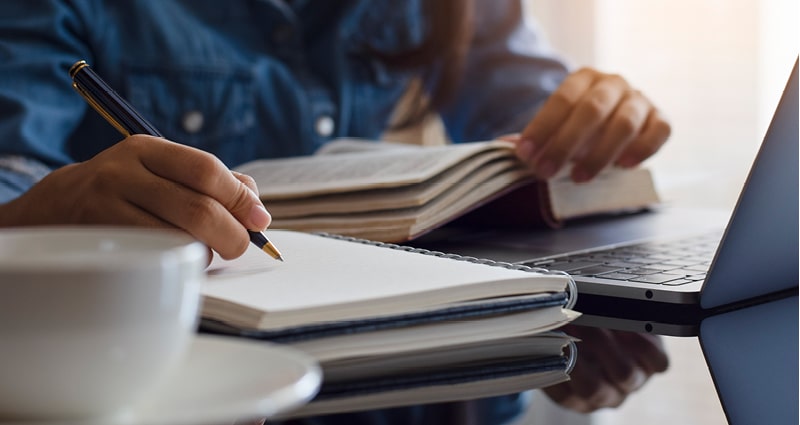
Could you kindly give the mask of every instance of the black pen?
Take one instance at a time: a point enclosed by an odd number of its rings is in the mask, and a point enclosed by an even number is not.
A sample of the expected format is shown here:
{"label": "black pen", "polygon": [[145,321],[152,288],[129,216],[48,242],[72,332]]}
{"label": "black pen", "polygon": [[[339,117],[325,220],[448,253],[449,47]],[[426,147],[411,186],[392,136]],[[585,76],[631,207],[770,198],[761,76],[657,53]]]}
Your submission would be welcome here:
{"label": "black pen", "polygon": [[[125,136],[140,134],[163,137],[161,133],[144,118],[136,110],[93,71],[85,61],[81,60],[75,63],[69,70],[69,74],[73,81],[73,88],[104,118],[121,133]],[[250,241],[275,259],[283,261],[283,257],[274,245],[266,237],[262,232],[248,230]]]}

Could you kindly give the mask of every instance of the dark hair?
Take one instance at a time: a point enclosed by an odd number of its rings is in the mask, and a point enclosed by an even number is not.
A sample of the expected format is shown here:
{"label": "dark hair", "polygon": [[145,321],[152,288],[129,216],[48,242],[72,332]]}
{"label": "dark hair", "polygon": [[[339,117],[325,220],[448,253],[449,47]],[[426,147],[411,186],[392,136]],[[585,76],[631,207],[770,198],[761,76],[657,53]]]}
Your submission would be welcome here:
{"label": "dark hair", "polygon": [[[424,42],[415,49],[390,55],[383,55],[381,59],[389,66],[405,69],[424,69],[423,80],[430,80],[434,83],[432,87],[425,87],[421,84],[410,85],[410,100],[401,116],[397,117],[392,124],[392,129],[402,129],[422,122],[429,113],[448,103],[461,82],[461,73],[473,33],[473,0],[427,0],[425,6],[427,35]],[[429,94],[426,89],[433,89]]]}

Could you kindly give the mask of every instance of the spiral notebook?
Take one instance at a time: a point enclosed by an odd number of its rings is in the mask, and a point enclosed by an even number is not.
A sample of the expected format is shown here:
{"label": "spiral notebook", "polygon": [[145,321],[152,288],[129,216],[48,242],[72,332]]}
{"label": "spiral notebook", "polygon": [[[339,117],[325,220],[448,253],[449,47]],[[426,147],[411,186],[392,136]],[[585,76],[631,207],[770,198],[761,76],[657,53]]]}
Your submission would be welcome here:
{"label": "spiral notebook", "polygon": [[579,316],[569,308],[574,304],[574,283],[568,274],[334,235],[270,230],[269,239],[280,247],[286,261],[282,263],[269,260],[262,251],[252,249],[239,259],[228,262],[215,258],[208,270],[208,280],[203,289],[204,298],[201,331],[285,343],[312,355],[321,365],[325,380],[316,400],[293,415],[306,415],[484,397],[546,386],[566,380],[574,359],[571,337],[550,332]]}
{"label": "spiral notebook", "polygon": [[269,237],[283,252],[286,262],[271,261],[253,247],[237,260],[225,262],[215,257],[208,269],[208,279],[203,289],[204,300],[202,312],[204,330],[286,342],[402,327],[415,324],[468,319],[536,310],[540,313],[538,327],[572,320],[568,310],[574,303],[574,281],[565,273],[533,268],[339,236],[276,230],[269,232]]}

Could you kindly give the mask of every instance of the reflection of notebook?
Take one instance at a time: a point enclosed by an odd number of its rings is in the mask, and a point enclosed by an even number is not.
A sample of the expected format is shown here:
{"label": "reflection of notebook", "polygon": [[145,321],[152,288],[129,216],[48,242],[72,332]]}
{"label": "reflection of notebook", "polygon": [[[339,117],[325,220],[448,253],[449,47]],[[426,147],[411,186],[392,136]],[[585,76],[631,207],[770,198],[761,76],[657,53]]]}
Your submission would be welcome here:
{"label": "reflection of notebook", "polygon": [[[566,270],[575,277],[580,294],[576,309],[584,314],[576,323],[634,331],[686,336],[699,334],[701,344],[730,424],[771,423],[797,423],[798,409],[798,66],[796,61],[783,95],[734,211],[719,243],[705,232],[703,245],[710,249],[704,253],[697,243],[688,241],[642,240],[642,233],[648,233],[647,224],[664,225],[651,217],[631,217],[628,227],[618,223],[592,223],[560,235],[530,236],[505,234],[505,242],[481,240],[482,247],[463,245],[456,249],[451,237],[446,249],[461,253]],[[561,247],[576,245],[572,239],[591,239],[597,235],[576,236],[575,230],[592,231],[608,241],[608,232],[619,231],[615,245],[547,256],[521,261],[519,248],[548,240]],[[668,259],[663,249],[671,245],[686,254],[682,260]],[[685,229],[668,225],[668,233],[685,233]],[[638,239],[637,243],[623,243],[625,235]],[[421,245],[440,250],[435,241]],[[617,249],[617,254],[609,254],[605,248]],[[661,266],[677,266],[667,270],[656,270]],[[688,266],[685,271],[676,271],[680,266]],[[643,277],[633,277],[637,272],[644,272]],[[705,275],[703,264],[710,267]]]}

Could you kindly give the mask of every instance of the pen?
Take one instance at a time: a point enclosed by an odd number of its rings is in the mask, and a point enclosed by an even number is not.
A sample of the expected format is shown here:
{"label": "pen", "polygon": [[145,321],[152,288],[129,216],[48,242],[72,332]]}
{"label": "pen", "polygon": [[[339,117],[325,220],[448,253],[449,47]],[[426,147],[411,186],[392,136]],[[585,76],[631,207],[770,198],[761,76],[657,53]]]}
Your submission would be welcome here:
{"label": "pen", "polygon": [[[87,102],[97,112],[121,133],[126,137],[135,134],[142,134],[163,137],[161,133],[143,117],[124,99],[96,74],[84,60],[75,63],[69,70],[69,74],[73,81],[73,87]],[[262,232],[248,230],[250,241],[275,259],[283,261],[283,257],[277,249]]]}

